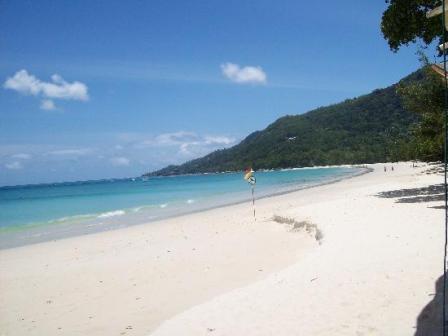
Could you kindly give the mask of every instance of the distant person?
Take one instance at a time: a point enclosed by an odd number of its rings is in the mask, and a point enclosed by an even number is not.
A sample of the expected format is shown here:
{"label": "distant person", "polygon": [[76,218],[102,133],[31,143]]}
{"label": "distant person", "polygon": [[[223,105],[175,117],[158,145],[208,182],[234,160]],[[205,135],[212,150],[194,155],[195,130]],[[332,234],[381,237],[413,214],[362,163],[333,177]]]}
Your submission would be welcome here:
{"label": "distant person", "polygon": [[384,166],[384,172],[388,171],[387,170],[386,166]]}
{"label": "distant person", "polygon": [[394,166],[391,166],[391,170],[394,171]]}

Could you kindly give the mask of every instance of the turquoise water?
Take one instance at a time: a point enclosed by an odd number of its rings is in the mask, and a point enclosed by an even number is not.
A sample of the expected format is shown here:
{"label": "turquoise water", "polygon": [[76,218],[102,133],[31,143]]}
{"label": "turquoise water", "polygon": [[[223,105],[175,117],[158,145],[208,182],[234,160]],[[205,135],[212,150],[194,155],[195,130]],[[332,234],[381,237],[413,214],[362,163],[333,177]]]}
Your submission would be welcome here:
{"label": "turquoise water", "polygon": [[[0,188],[0,248],[19,245],[66,236],[92,232],[146,222],[181,214],[248,200],[251,198],[250,187],[243,179],[241,173],[213,174],[167,177],[142,178],[65,183],[7,187]],[[303,188],[343,178],[361,172],[356,168],[318,168],[314,169],[298,169],[275,171],[257,172],[256,198]]]}

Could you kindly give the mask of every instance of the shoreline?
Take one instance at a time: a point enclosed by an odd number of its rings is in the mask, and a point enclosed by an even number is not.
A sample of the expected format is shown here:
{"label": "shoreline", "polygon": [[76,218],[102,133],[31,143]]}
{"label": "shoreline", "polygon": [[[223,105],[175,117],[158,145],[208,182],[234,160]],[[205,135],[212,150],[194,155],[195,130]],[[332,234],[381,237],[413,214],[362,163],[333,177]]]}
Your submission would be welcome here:
{"label": "shoreline", "polygon": [[[116,223],[111,223],[108,225],[99,225],[91,224],[84,227],[80,227],[76,224],[71,224],[68,229],[73,231],[66,231],[58,232],[58,226],[63,224],[45,224],[43,225],[35,224],[25,229],[13,229],[10,231],[5,231],[2,235],[14,236],[5,243],[0,238],[0,251],[2,250],[63,239],[122,229],[137,225],[146,225],[148,224],[198,213],[202,212],[246,203],[252,200],[249,198],[245,199],[236,201],[183,212],[162,217],[151,220],[145,219],[145,221],[128,224],[122,227],[122,222],[126,220],[125,216],[117,219]],[[312,169],[337,168],[347,168],[360,169],[346,176],[331,178],[327,181],[323,181],[316,184],[300,186],[299,185],[288,190],[276,192],[256,197],[256,200],[260,200],[283,195],[335,183],[372,172],[371,168],[347,165],[341,165],[337,166],[322,166],[284,169],[287,170]],[[21,235],[28,233],[32,236],[26,237],[27,241],[20,242]],[[99,214],[80,214],[72,217],[94,216]],[[56,231],[48,232],[43,229],[50,227]],[[130,209],[116,209],[109,211],[125,211]],[[92,220],[97,221],[98,217]],[[58,219],[53,220],[57,223]]]}
{"label": "shoreline", "polygon": [[[0,250],[0,289],[4,294],[0,299],[0,327],[6,335],[77,335],[81,334],[112,335],[212,335],[351,335],[356,333],[374,335],[412,335],[419,314],[431,298],[435,282],[440,274],[438,247],[442,236],[438,234],[438,223],[443,214],[442,210],[429,208],[436,203],[397,203],[396,199],[377,196],[383,191],[422,187],[439,182],[440,176],[421,174],[428,166],[411,169],[408,163],[398,163],[395,172],[382,173],[383,164],[370,165],[374,172],[329,184],[262,199],[257,203],[257,222],[253,221],[251,210],[242,203],[127,228],[8,249]],[[314,234],[295,224],[306,223],[323,231],[323,242],[316,241]],[[281,224],[273,220],[274,215],[293,220],[290,224]]]}
{"label": "shoreline", "polygon": [[[30,188],[41,186],[61,185],[68,184],[79,184],[95,182],[128,180],[139,179],[144,178],[145,174],[138,176],[134,177],[112,178],[114,177],[101,179],[85,180],[64,181],[56,182],[50,182],[34,183],[11,185],[1,185],[0,189]],[[261,172],[280,171],[311,169],[334,168],[361,168],[367,164],[342,164],[340,165],[314,166],[306,167],[302,167],[267,169],[261,169],[257,171]],[[186,174],[172,175],[150,176],[149,178],[171,177],[194,176],[208,175],[231,174],[242,174],[245,172],[242,170],[240,171],[228,171],[208,173]]]}

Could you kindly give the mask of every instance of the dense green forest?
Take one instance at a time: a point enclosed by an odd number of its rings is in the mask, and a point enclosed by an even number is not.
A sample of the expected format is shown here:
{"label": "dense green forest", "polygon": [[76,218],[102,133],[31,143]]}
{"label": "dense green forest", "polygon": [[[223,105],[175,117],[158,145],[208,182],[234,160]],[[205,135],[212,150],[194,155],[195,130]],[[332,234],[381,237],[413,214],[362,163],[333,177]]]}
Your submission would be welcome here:
{"label": "dense green forest", "polygon": [[252,133],[237,145],[227,149],[218,150],[203,157],[176,166],[172,165],[146,175],[168,175],[230,171],[238,171],[250,166],[256,169],[263,169],[342,164],[355,164],[415,159],[412,131],[419,121],[419,115],[406,110],[397,92],[397,87],[407,83],[421,80],[423,73],[418,71],[405,78],[398,84],[382,89],[378,89],[368,94],[333,105],[316,109],[300,115],[288,115],[280,118],[263,130]]}

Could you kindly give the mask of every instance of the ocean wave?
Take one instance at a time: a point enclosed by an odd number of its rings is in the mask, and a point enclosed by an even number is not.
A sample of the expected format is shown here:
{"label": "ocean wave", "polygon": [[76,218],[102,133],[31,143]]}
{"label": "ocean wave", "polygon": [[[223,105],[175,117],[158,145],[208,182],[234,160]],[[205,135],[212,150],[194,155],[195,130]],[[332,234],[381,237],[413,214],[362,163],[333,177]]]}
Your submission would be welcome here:
{"label": "ocean wave", "polygon": [[196,201],[193,199],[189,199],[185,202],[188,204],[192,204]]}
{"label": "ocean wave", "polygon": [[120,216],[125,215],[125,211],[123,210],[115,210],[117,211],[112,211],[103,213],[97,216],[99,217],[96,218],[107,218],[116,216]]}
{"label": "ocean wave", "polygon": [[137,212],[141,211],[144,207],[134,207],[136,208],[132,208],[132,212]]}
{"label": "ocean wave", "polygon": [[141,210],[154,208],[154,205],[143,205],[145,206],[140,206],[132,208],[131,211],[135,213],[138,212],[142,211]]}
{"label": "ocean wave", "polygon": [[49,224],[57,223],[61,223],[65,222],[74,221],[92,218],[96,216],[95,215],[89,214],[83,214],[81,215],[76,215],[63,217],[48,221]]}
{"label": "ocean wave", "polygon": [[169,205],[166,203],[162,204],[161,203],[160,208],[165,208]]}
{"label": "ocean wave", "polygon": [[92,227],[96,227],[101,226],[106,224],[103,222],[98,222],[96,223],[92,223],[85,226],[88,228]]}

